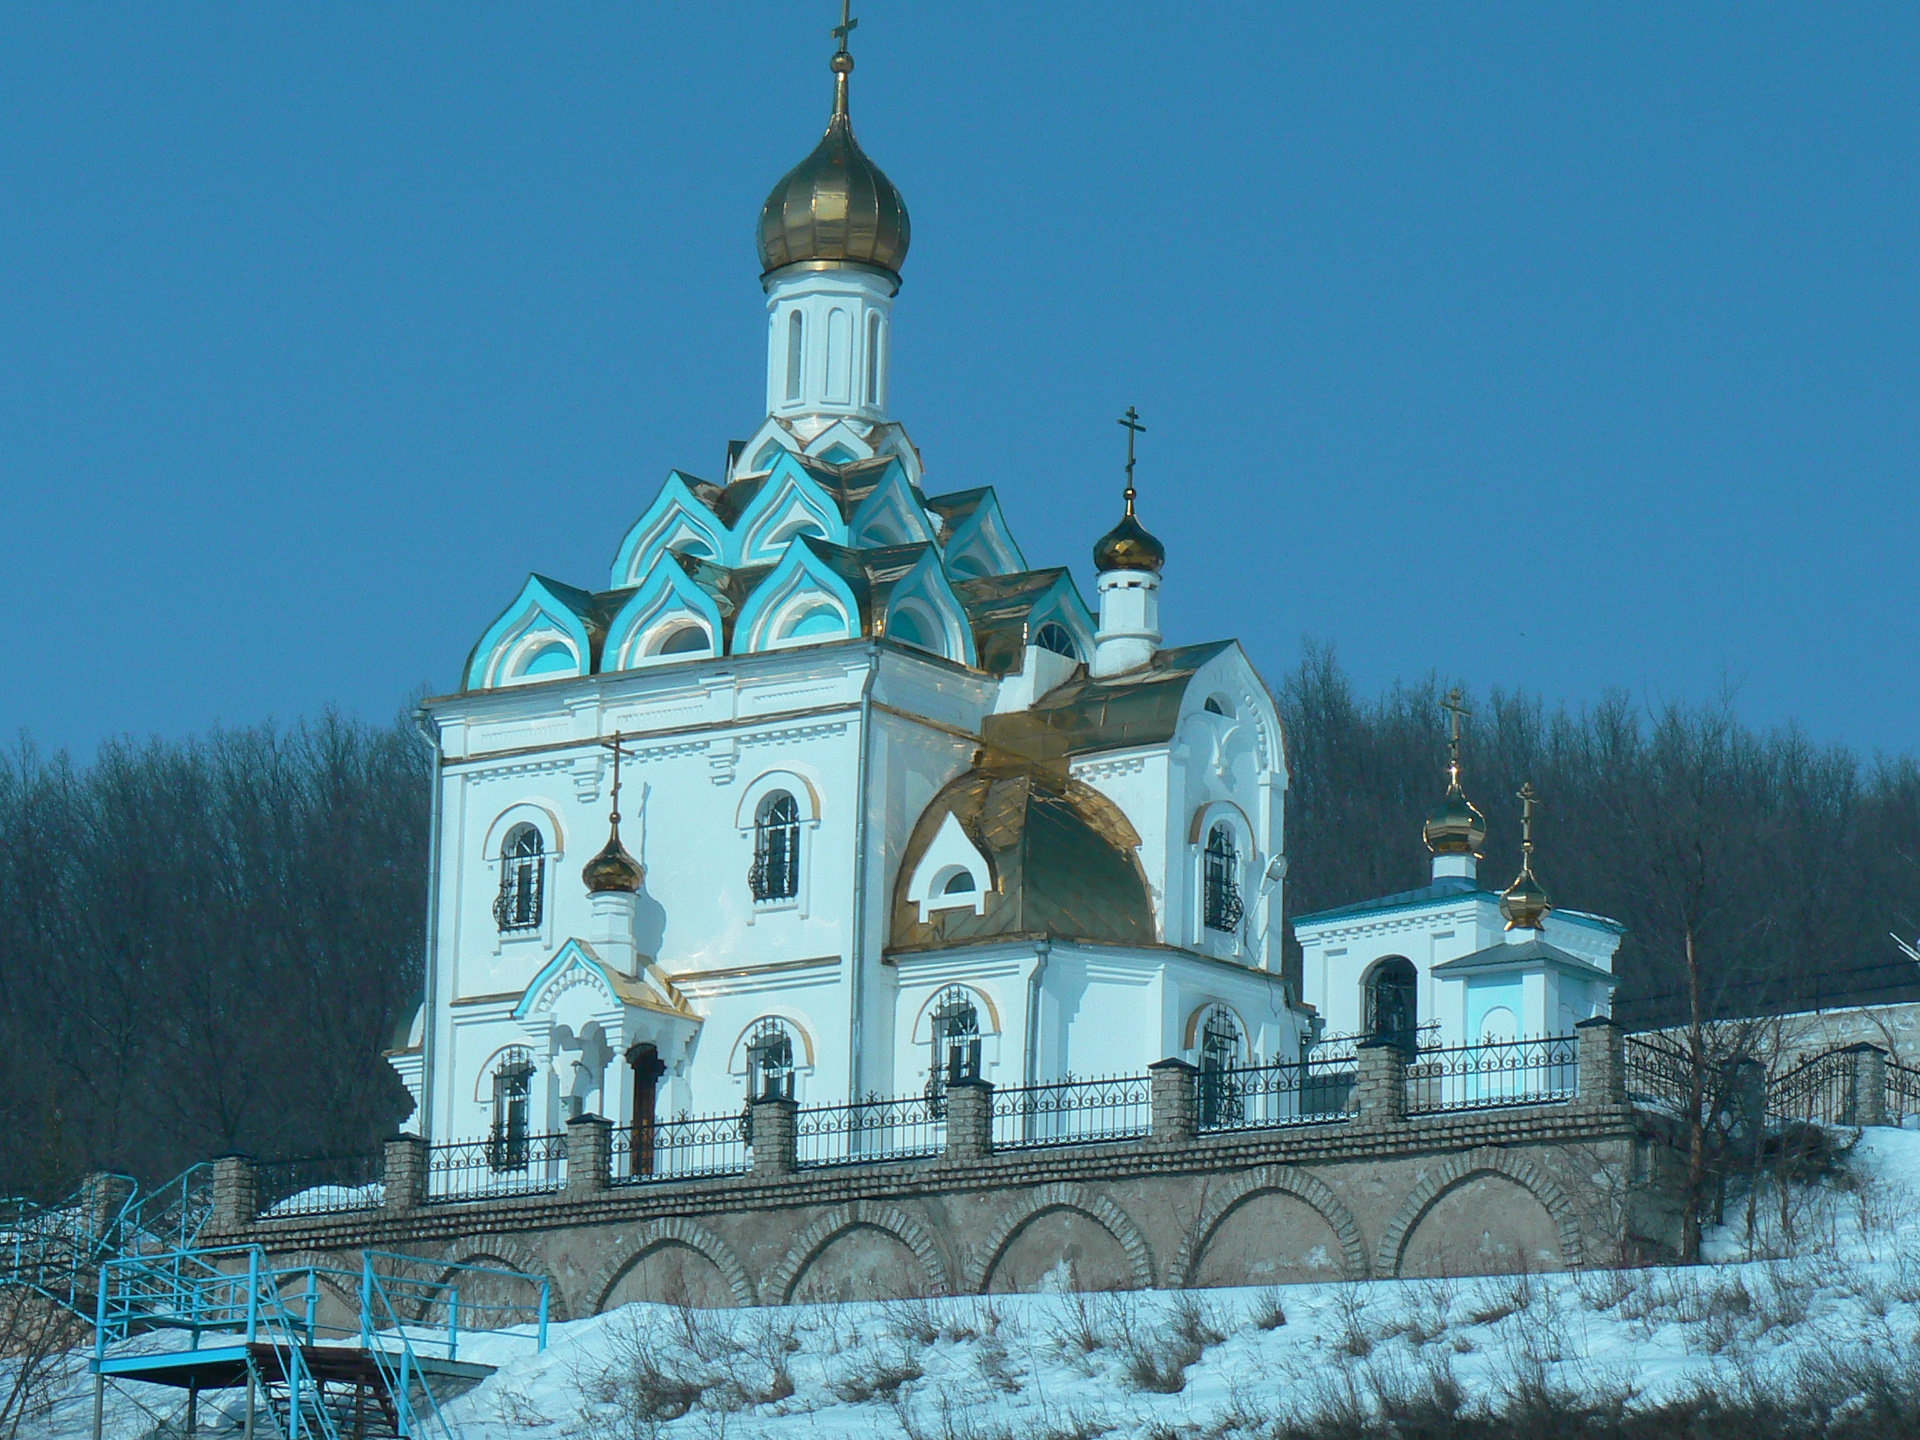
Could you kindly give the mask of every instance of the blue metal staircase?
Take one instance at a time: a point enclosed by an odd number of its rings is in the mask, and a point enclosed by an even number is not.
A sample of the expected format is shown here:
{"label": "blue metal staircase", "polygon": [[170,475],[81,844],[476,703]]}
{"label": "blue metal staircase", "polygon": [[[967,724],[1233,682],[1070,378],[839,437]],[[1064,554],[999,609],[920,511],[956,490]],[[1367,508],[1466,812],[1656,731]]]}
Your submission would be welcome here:
{"label": "blue metal staircase", "polygon": [[71,1196],[51,1206],[20,1198],[0,1200],[0,1285],[23,1286],[88,1319],[94,1318],[99,1266],[116,1256],[188,1250],[196,1243],[212,1209],[212,1166],[202,1163],[189,1168],[173,1180],[142,1195],[133,1178],[111,1174],[91,1175]]}
{"label": "blue metal staircase", "polygon": [[[190,1418],[201,1393],[246,1389],[246,1434],[250,1440],[263,1413],[287,1440],[461,1440],[440,1409],[443,1399],[492,1372],[457,1357],[462,1328],[515,1332],[544,1349],[550,1288],[542,1278],[480,1267],[439,1264],[396,1254],[365,1251],[359,1271],[313,1265],[274,1267],[260,1245],[239,1245],[116,1257],[101,1265],[97,1290],[95,1383],[145,1382],[187,1389]],[[187,1333],[186,1349],[152,1350],[125,1342],[168,1329]],[[327,1299],[340,1311],[332,1323],[321,1318]]]}

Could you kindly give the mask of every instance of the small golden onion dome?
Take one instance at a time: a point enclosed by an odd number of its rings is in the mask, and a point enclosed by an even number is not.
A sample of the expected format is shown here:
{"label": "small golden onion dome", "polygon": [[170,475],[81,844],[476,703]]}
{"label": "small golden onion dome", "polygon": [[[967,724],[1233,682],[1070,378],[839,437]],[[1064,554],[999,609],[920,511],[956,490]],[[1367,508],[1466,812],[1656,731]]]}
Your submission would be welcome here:
{"label": "small golden onion dome", "polygon": [[1547,915],[1552,908],[1550,897],[1534,876],[1529,864],[1524,864],[1520,873],[1501,897],[1500,908],[1506,919],[1506,930],[1524,929],[1542,930]]}
{"label": "small golden onion dome", "polygon": [[1129,501],[1128,510],[1120,522],[1097,542],[1093,550],[1095,569],[1101,573],[1126,570],[1147,571],[1158,574],[1164,566],[1165,552],[1164,545],[1138,522]]}
{"label": "small golden onion dome", "polygon": [[1438,855],[1468,855],[1477,853],[1487,834],[1484,817],[1468,799],[1456,778],[1450,784],[1443,800],[1429,815],[1424,825],[1424,840],[1431,852]]}
{"label": "small golden onion dome", "polygon": [[581,874],[588,892],[593,894],[618,892],[637,893],[643,882],[644,868],[626,849],[620,840],[616,825],[605,847],[587,862]]}
{"label": "small golden onion dome", "polygon": [[863,151],[854,136],[848,111],[848,75],[853,67],[852,57],[843,50],[832,58],[836,89],[835,108],[824,136],[815,149],[774,187],[763,207],[759,224],[759,250],[765,274],[799,263],[826,267],[850,264],[875,266],[897,279],[911,240],[908,213],[899,191]]}

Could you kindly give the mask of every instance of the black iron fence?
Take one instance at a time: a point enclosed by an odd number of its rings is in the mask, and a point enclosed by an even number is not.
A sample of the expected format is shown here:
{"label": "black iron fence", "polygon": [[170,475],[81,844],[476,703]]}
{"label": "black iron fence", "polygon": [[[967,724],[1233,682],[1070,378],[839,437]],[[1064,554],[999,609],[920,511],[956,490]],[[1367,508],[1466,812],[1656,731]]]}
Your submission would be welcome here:
{"label": "black iron fence", "polygon": [[1407,1068],[1407,1110],[1409,1114],[1560,1101],[1577,1093],[1577,1046],[1573,1036],[1554,1036],[1422,1050]]}
{"label": "black iron fence", "polygon": [[509,1145],[492,1138],[430,1145],[428,1152],[428,1199],[435,1201],[454,1201],[557,1191],[565,1185],[566,1141],[563,1133],[515,1136]]}
{"label": "black iron fence", "polygon": [[1907,1066],[1889,1057],[1885,1065],[1885,1113],[1888,1123],[1898,1125],[1909,1117],[1920,1116],[1920,1069]]}
{"label": "black iron fence", "polygon": [[1198,1124],[1202,1131],[1262,1128],[1333,1121],[1345,1118],[1353,1101],[1356,1076],[1355,1057],[1337,1053],[1311,1056],[1304,1062],[1280,1061],[1264,1065],[1202,1071],[1198,1079]]}
{"label": "black iron fence", "polygon": [[1625,1037],[1625,1088],[1628,1099],[1634,1103],[1684,1116],[1691,1102],[1691,1062],[1685,1052],[1658,1038],[1630,1035]]}
{"label": "black iron fence", "polygon": [[1855,1082],[1857,1070],[1855,1055],[1847,1050],[1835,1050],[1807,1059],[1767,1082],[1766,1107],[1769,1119],[1836,1125],[1854,1125],[1860,1110]]}
{"label": "black iron fence", "polygon": [[377,1153],[339,1156],[316,1156],[254,1162],[256,1208],[264,1216],[283,1216],[334,1213],[380,1208],[384,1200],[382,1154]]}
{"label": "black iron fence", "polygon": [[1070,1076],[1056,1082],[994,1090],[991,1145],[997,1150],[1089,1143],[1147,1135],[1151,1121],[1151,1077],[1136,1076],[1077,1079]]}
{"label": "black iron fence", "polygon": [[617,1129],[612,1136],[611,1172],[613,1185],[629,1185],[688,1178],[744,1173],[750,1166],[745,1115],[740,1110],[729,1113],[701,1116],[683,1115],[637,1127]]}
{"label": "black iron fence", "polygon": [[818,1167],[937,1155],[945,1144],[945,1116],[930,1096],[922,1095],[896,1099],[871,1098],[855,1104],[801,1108],[795,1116],[795,1156],[798,1167]]}

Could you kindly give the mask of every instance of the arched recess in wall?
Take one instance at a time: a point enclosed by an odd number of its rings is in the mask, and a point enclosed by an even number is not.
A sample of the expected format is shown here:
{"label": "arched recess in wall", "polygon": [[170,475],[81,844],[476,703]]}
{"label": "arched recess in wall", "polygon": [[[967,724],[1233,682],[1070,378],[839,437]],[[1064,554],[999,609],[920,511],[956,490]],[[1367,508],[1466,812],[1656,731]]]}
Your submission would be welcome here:
{"label": "arched recess in wall", "polygon": [[951,1291],[950,1269],[930,1229],[898,1205],[861,1199],[826,1211],[794,1239],[780,1265],[764,1279],[761,1291],[762,1304],[783,1304],[791,1301],[809,1267],[821,1258],[835,1242],[864,1228],[890,1238],[915,1259],[925,1283],[924,1294],[943,1295]]}
{"label": "arched recess in wall", "polygon": [[[600,1265],[581,1290],[585,1313],[597,1314],[611,1308],[609,1302],[624,1283],[630,1284],[636,1269],[672,1246],[700,1257],[725,1288],[729,1303],[738,1306],[753,1306],[756,1298],[753,1285],[735,1251],[721,1237],[685,1217],[672,1217],[646,1223],[628,1245]],[[666,1303],[690,1303],[701,1309],[700,1300],[711,1300],[711,1296],[691,1297],[682,1301],[663,1296],[645,1296]]]}
{"label": "arched recess in wall", "polygon": [[[1018,1241],[1051,1215],[1076,1216],[1106,1236],[1117,1249],[1121,1268],[1113,1273],[1074,1275],[1073,1281],[1086,1289],[1151,1288],[1153,1284],[1153,1261],[1145,1236],[1133,1221],[1113,1200],[1083,1185],[1061,1182],[1040,1186],[1001,1218],[975,1252],[976,1258],[966,1277],[966,1288],[973,1293],[989,1293]],[[1086,1257],[1094,1264],[1111,1269],[1112,1255]],[[1050,1243],[1040,1248],[1050,1255],[1057,1247]],[[998,1278],[1018,1280],[1026,1277],[1000,1274]],[[1063,1252],[1061,1260],[1071,1262],[1075,1257]]]}
{"label": "arched recess in wall", "polygon": [[1427,1173],[1411,1191],[1382,1232],[1375,1251],[1374,1269],[1381,1276],[1400,1275],[1411,1237],[1426,1218],[1453,1193],[1484,1177],[1497,1177],[1522,1192],[1548,1216],[1558,1241],[1560,1265],[1571,1270],[1583,1264],[1583,1249],[1578,1212],[1565,1191],[1537,1165],[1506,1150],[1493,1147],[1483,1147],[1471,1152],[1454,1155]]}
{"label": "arched recess in wall", "polygon": [[[1283,1253],[1288,1241],[1267,1215],[1250,1216],[1250,1210],[1268,1196],[1290,1198],[1318,1219],[1335,1243],[1340,1278],[1363,1279],[1370,1273],[1368,1258],[1356,1219],[1319,1177],[1290,1166],[1266,1166],[1237,1177],[1211,1193],[1169,1267],[1165,1284],[1172,1290],[1200,1284],[1210,1249],[1224,1227],[1245,1216],[1263,1222],[1248,1227],[1274,1251]],[[1214,1283],[1267,1284],[1280,1280],[1332,1278],[1314,1273],[1316,1235],[1307,1234],[1291,1259],[1305,1262],[1286,1267],[1275,1265],[1271,1279],[1248,1266],[1249,1279]]]}

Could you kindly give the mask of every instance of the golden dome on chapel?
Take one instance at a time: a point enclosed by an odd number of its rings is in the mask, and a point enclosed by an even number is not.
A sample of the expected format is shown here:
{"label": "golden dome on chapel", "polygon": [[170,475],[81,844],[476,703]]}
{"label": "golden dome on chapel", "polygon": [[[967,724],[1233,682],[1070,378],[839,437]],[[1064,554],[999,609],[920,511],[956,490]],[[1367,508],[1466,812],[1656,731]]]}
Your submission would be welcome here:
{"label": "golden dome on chapel", "polygon": [[835,75],[835,106],[825,134],[814,150],[776,185],[763,206],[759,224],[759,250],[765,274],[796,264],[827,268],[844,265],[872,266],[897,279],[911,240],[908,213],[900,193],[855,140],[848,110],[848,79],[854,60],[844,49],[835,54],[830,65]]}
{"label": "golden dome on chapel", "polygon": [[1126,512],[1119,523],[1096,543],[1092,554],[1096,571],[1102,573],[1131,570],[1159,573],[1163,568],[1166,554],[1164,545],[1141,525],[1134,513],[1132,501],[1129,497]]}
{"label": "golden dome on chapel", "polygon": [[592,894],[619,892],[638,893],[644,878],[644,868],[625,848],[619,837],[616,823],[608,842],[583,868],[582,877],[588,892]]}
{"label": "golden dome on chapel", "polygon": [[1425,842],[1432,853],[1439,855],[1476,855],[1487,834],[1485,818],[1467,798],[1456,776],[1451,782],[1442,801],[1428,816],[1423,831]]}

